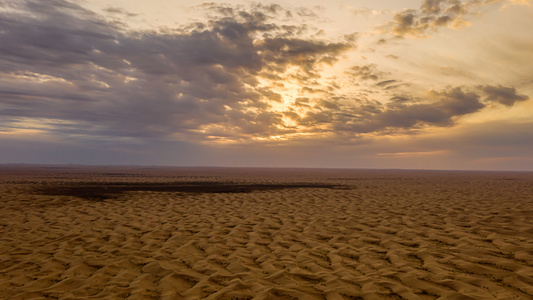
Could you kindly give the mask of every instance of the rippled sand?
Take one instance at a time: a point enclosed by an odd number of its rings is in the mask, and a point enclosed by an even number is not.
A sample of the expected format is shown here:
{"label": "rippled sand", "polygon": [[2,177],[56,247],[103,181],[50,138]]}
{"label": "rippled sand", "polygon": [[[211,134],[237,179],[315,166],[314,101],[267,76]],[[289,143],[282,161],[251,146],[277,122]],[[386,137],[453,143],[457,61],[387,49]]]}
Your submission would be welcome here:
{"label": "rippled sand", "polygon": [[533,173],[517,173],[401,171],[176,168],[3,166],[0,171],[0,299],[78,298],[181,299],[528,299],[533,299]]}

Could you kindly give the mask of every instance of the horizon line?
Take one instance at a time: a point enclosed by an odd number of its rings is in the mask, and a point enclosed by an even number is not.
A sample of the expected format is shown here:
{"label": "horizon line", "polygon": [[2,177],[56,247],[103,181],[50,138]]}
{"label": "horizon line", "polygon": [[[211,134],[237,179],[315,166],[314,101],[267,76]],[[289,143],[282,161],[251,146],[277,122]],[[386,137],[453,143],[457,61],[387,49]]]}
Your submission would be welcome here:
{"label": "horizon line", "polygon": [[206,165],[196,165],[192,166],[184,165],[170,165],[148,164],[133,164],[129,165],[123,164],[94,164],[72,163],[0,163],[0,167],[9,166],[21,167],[25,166],[44,167],[48,166],[53,167],[67,166],[70,167],[119,167],[142,168],[150,167],[165,168],[186,168],[191,169],[195,168],[200,169],[266,169],[293,170],[351,170],[355,171],[359,170],[374,171],[423,171],[446,172],[502,172],[525,173],[533,173],[533,170],[526,170],[492,169],[485,170],[481,169],[442,169],[398,168],[368,168],[346,167],[307,167],[303,166],[293,167],[288,166],[284,167],[274,166],[276,167],[260,166],[228,166]]}

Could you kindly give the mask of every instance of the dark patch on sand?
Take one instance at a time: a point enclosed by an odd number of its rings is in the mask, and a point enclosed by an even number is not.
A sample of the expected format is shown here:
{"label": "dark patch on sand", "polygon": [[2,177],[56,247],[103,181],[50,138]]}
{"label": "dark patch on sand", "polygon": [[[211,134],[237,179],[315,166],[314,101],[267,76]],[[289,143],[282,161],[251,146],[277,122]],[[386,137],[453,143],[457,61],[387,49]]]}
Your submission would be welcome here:
{"label": "dark patch on sand", "polygon": [[101,200],[115,198],[123,192],[138,191],[165,192],[188,193],[247,193],[255,191],[276,190],[283,189],[306,188],[335,189],[345,189],[348,187],[342,185],[322,184],[301,183],[285,184],[243,184],[223,182],[183,182],[161,183],[124,183],[108,182],[106,183],[80,183],[58,186],[49,186],[45,188],[40,188],[35,190],[37,194],[56,196],[72,196],[85,199],[94,200]]}

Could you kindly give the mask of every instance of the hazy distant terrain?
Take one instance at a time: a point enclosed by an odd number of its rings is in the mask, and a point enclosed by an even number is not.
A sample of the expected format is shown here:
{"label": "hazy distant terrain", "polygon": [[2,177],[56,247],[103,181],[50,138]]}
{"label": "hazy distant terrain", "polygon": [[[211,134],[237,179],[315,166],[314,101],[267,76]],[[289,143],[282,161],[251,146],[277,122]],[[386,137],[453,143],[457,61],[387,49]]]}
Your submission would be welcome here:
{"label": "hazy distant terrain", "polygon": [[152,299],[389,299],[533,299],[533,173],[370,170],[264,169],[126,167],[29,166],[0,166],[0,299],[57,298],[62,299],[109,298]]}

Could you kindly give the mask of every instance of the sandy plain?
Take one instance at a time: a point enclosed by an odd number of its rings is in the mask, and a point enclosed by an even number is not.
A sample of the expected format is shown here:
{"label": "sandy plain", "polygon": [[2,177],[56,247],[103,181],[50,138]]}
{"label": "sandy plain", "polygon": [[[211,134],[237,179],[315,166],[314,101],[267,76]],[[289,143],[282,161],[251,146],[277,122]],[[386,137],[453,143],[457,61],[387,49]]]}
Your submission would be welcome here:
{"label": "sandy plain", "polygon": [[0,166],[0,299],[377,299],[533,299],[533,173],[363,170],[176,168],[45,166]]}

